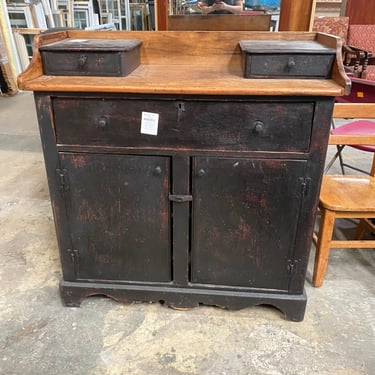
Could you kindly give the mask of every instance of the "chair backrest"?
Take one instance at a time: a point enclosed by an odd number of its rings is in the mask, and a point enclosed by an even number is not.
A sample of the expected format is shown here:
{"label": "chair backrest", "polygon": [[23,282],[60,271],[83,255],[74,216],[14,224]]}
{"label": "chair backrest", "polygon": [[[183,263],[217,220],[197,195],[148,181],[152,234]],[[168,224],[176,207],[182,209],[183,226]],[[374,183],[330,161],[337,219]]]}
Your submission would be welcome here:
{"label": "chair backrest", "polygon": [[355,46],[364,50],[371,51],[375,54],[375,24],[373,25],[350,25],[349,28],[348,35],[347,44]]}
{"label": "chair backrest", "polygon": [[348,43],[347,42],[349,23],[349,17],[333,17],[315,17],[313,24],[313,31],[327,33],[333,35],[338,36],[342,38],[344,44]]}
{"label": "chair backrest", "polygon": [[[336,103],[334,109],[333,118],[371,118],[375,119],[375,103],[356,104],[350,103]],[[343,144],[352,145],[359,145],[363,144],[375,146],[375,137],[366,135],[344,135],[346,136],[338,135],[334,136],[330,135],[329,142],[330,145],[339,145]],[[370,174],[371,176],[375,177],[375,152],[374,154]]]}

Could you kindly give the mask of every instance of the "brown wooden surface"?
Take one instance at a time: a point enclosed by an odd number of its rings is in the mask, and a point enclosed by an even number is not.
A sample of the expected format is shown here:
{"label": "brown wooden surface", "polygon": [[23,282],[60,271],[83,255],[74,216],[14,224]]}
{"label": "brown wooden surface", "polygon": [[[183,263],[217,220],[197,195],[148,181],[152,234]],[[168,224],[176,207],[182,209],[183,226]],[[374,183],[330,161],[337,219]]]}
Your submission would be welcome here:
{"label": "brown wooden surface", "polygon": [[347,0],[346,5],[345,16],[349,16],[349,24],[375,24],[375,0]]}
{"label": "brown wooden surface", "polygon": [[368,176],[335,175],[325,175],[323,177],[322,186],[320,194],[320,202],[325,208],[337,211],[360,211],[362,212],[375,211],[375,196],[373,193],[375,190],[375,178]]}
{"label": "brown wooden surface", "polygon": [[258,15],[240,14],[211,14],[207,15],[184,15],[168,16],[168,29],[178,31],[188,30],[205,31],[269,31],[270,29],[271,15],[262,14]]}
{"label": "brown wooden surface", "polygon": [[155,0],[154,4],[155,8],[155,22],[156,30],[163,31],[168,30],[168,12],[169,14],[168,0]]}
{"label": "brown wooden surface", "polygon": [[333,118],[375,118],[375,103],[336,103],[334,107]]}
{"label": "brown wooden surface", "polygon": [[[339,64],[334,64],[332,71],[332,78],[341,85],[346,88],[345,95],[350,94],[351,82],[350,78],[346,75],[343,64]],[[336,48],[336,61],[343,61],[342,52],[342,41],[340,37],[337,41],[326,34],[318,33],[317,36],[317,41],[323,44],[328,47]]]}
{"label": "brown wooden surface", "polygon": [[[333,118],[375,118],[375,103],[336,103],[334,107]],[[344,145],[342,144],[351,145],[361,144],[370,145],[375,145],[375,137],[366,135],[330,135],[329,140],[329,145]]]}
{"label": "brown wooden surface", "polygon": [[281,0],[281,7],[279,29],[281,31],[309,31],[312,20],[312,13],[314,2],[314,0]]}
{"label": "brown wooden surface", "polygon": [[[238,42],[247,39],[270,40],[316,40],[316,33],[281,33],[244,31],[230,32],[173,32],[123,32],[70,30],[63,32],[36,36],[36,47],[69,37],[72,38],[139,39],[143,41],[141,48],[141,65],[127,77],[77,77],[73,79],[69,77],[44,76],[39,51],[35,52],[31,63],[27,70],[19,76],[18,84],[21,89],[40,91],[84,91],[93,92],[99,89],[104,92],[166,93],[232,95],[314,95],[341,96],[345,91],[345,76],[341,76],[343,69],[336,68],[335,80],[325,79],[310,80],[290,79],[243,79],[241,54]],[[341,64],[340,59],[335,62]]]}

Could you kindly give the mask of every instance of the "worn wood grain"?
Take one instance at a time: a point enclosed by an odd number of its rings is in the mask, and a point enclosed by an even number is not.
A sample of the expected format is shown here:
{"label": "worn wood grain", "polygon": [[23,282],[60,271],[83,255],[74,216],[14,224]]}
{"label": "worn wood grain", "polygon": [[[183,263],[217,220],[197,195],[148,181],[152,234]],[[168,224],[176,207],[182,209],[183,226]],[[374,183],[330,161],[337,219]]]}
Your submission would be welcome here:
{"label": "worn wood grain", "polygon": [[238,42],[245,39],[274,40],[315,40],[317,33],[292,32],[281,33],[259,32],[186,32],[182,31],[150,32],[109,32],[73,30],[62,33],[36,36],[36,46],[43,45],[67,36],[71,38],[90,38],[117,39],[124,38],[139,39],[143,41],[141,48],[141,66],[126,78],[78,77],[72,80],[68,77],[43,76],[43,71],[38,50],[36,50],[32,61],[28,69],[19,76],[18,82],[20,89],[42,91],[47,88],[52,91],[65,91],[68,86],[70,91],[95,91],[100,87],[102,92],[120,92],[169,93],[233,95],[302,95],[309,94],[318,95],[339,96],[344,94],[347,83],[342,75],[344,70],[337,69],[337,73],[332,80],[300,80],[296,79],[290,80],[286,84],[285,80],[270,79],[264,80],[251,80],[243,78],[242,65],[242,57]]}

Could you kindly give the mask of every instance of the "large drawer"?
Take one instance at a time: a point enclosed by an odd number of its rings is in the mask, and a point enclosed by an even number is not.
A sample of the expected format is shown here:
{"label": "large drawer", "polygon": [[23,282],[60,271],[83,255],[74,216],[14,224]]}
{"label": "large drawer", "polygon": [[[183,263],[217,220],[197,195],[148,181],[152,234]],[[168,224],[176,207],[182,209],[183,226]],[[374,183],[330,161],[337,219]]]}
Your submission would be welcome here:
{"label": "large drawer", "polygon": [[[259,150],[295,152],[308,152],[314,111],[314,101],[294,102],[269,100],[265,101],[228,100],[176,100],[170,99],[162,100],[138,99],[55,97],[52,102],[57,143],[67,145],[85,145],[119,147],[149,147],[199,149],[210,149],[234,151]],[[154,113],[159,115],[157,135],[141,134],[141,124],[142,112]]]}

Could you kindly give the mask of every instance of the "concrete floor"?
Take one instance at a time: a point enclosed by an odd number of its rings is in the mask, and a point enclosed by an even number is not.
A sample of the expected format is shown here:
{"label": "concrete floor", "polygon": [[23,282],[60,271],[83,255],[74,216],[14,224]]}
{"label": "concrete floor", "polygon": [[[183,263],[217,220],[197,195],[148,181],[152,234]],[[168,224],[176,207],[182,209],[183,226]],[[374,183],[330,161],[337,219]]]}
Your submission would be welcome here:
{"label": "concrete floor", "polygon": [[[63,307],[59,295],[58,284],[61,274],[53,222],[32,94],[28,92],[22,92],[13,97],[0,99],[0,159],[2,170],[0,187],[0,374],[46,375],[61,374],[109,374],[113,375],[138,374],[180,375],[184,374],[271,375],[336,375],[375,374],[375,254],[373,250],[332,250],[326,280],[322,288],[314,288],[310,285],[313,250],[306,284],[308,303],[304,321],[299,323],[285,321],[276,309],[264,307],[249,308],[234,312],[205,306],[186,311],[175,311],[163,305],[146,303],[123,305],[106,298],[94,297],[84,300],[80,309]],[[349,152],[349,157],[362,164],[370,165],[370,155]],[[353,223],[341,222],[337,234],[347,236],[353,232]]]}

